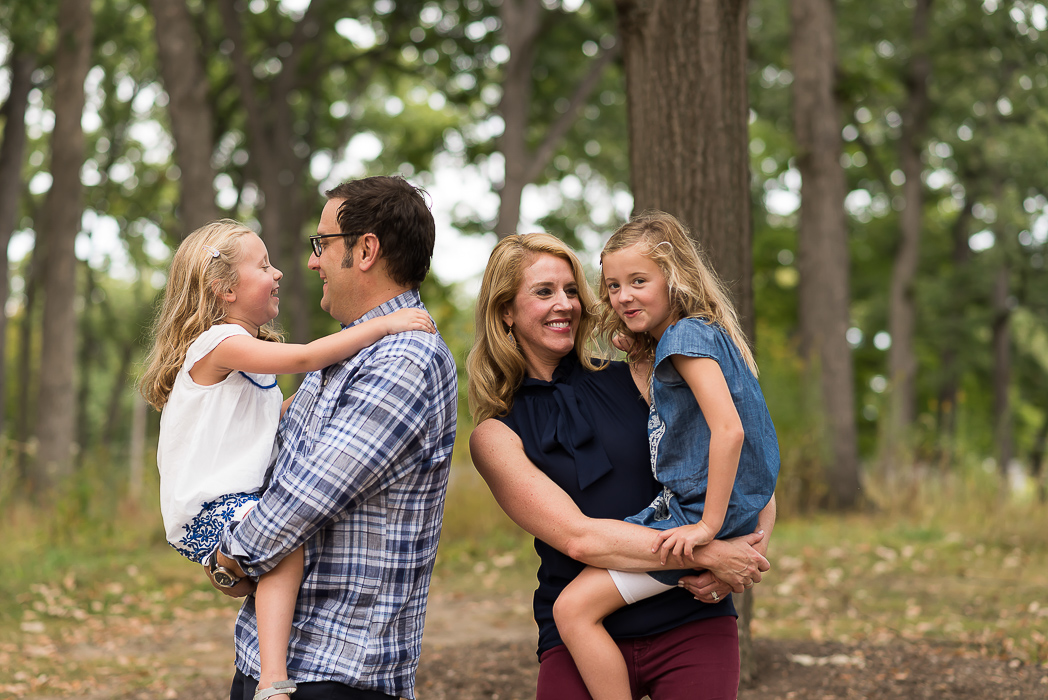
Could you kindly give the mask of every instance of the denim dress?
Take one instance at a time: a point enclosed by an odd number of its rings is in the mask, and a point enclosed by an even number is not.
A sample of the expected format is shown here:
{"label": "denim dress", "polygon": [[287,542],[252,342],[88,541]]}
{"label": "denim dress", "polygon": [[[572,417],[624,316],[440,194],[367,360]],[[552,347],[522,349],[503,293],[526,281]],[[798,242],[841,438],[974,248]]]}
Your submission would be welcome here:
{"label": "denim dress", "polygon": [[[742,424],[745,436],[737,472],[724,522],[716,538],[723,539],[752,533],[756,529],[759,512],[767,505],[774,491],[780,464],[776,433],[760,387],[734,342],[719,325],[707,323],[704,319],[686,318],[665,330],[656,348],[648,431],[652,470],[664,489],[647,508],[626,520],[662,531],[698,522],[702,517],[707,489],[711,432],[691,389],[675,369],[671,360],[672,355],[715,359],[720,366]],[[676,583],[676,572],[652,572],[653,577],[670,584]]]}

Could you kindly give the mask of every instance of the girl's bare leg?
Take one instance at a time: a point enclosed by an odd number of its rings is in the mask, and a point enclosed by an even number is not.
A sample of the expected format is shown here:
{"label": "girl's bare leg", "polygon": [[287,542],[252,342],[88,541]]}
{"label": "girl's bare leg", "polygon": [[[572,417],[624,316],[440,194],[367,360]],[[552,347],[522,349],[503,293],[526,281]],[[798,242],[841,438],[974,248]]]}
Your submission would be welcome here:
{"label": "girl's bare leg", "polygon": [[[287,680],[287,651],[296,602],[303,575],[304,551],[300,548],[287,556],[272,570],[260,578],[255,595],[255,601],[261,661],[261,676],[258,688],[269,688],[274,681]],[[274,700],[291,700],[287,694],[272,696]]]}
{"label": "girl's bare leg", "polygon": [[588,567],[560,593],[554,605],[554,615],[558,630],[594,700],[632,700],[626,664],[618,647],[601,623],[604,618],[616,610],[626,605],[611,576],[606,570]]}

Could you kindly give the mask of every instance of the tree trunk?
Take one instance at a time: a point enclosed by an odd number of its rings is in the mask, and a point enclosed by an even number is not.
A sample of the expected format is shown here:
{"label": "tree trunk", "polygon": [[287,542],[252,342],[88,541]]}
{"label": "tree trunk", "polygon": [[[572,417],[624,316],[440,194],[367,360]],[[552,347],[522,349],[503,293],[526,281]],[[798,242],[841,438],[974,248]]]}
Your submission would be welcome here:
{"label": "tree trunk", "polygon": [[[938,395],[938,429],[940,445],[939,463],[945,467],[952,463],[957,420],[957,404],[960,380],[958,347],[963,347],[964,339],[956,328],[951,328],[951,332],[942,344],[942,364],[944,380]],[[953,288],[956,292],[951,299],[952,312],[951,318],[962,319],[966,302],[964,277],[971,258],[971,251],[968,241],[968,231],[976,196],[974,192],[967,191],[964,206],[951,227],[952,239]]]}
{"label": "tree trunk", "polygon": [[801,347],[811,377],[821,385],[821,423],[828,432],[830,461],[827,467],[830,506],[849,510],[856,505],[860,490],[852,355],[845,336],[850,322],[849,257],[844,200],[847,187],[841,162],[841,131],[835,94],[837,65],[834,9],[831,0],[791,0],[794,124],[799,153],[798,160],[802,181],[798,252]]}
{"label": "tree trunk", "polygon": [[[93,323],[91,308],[86,305],[79,318],[77,367],[78,385],[76,392],[75,414],[77,423],[76,434],[76,441],[81,451],[80,455],[91,446],[91,437],[98,434],[90,425],[87,405],[93,392],[92,380],[98,357],[98,340],[95,336],[94,328],[105,325]],[[82,297],[89,301],[97,288],[93,271],[89,265],[84,264],[84,289]]]}
{"label": "tree trunk", "polygon": [[34,325],[37,306],[37,291],[40,286],[40,271],[43,260],[43,246],[37,244],[32,252],[24,273],[24,302],[23,319],[19,327],[19,361],[16,376],[19,380],[16,404],[24,409],[15,413],[15,434],[18,447],[17,460],[18,482],[32,492],[33,483],[31,463],[36,451],[30,446],[34,439],[31,421],[31,416],[35,416],[34,391],[34,380],[38,378],[38,373],[34,371],[33,362],[36,358],[33,348]]}
{"label": "tree trunk", "polygon": [[134,505],[140,504],[144,488],[145,456],[145,448],[149,406],[139,392],[135,391],[132,398],[132,416],[129,455],[129,498]]}
{"label": "tree trunk", "polygon": [[993,307],[994,311],[993,332],[993,366],[994,432],[999,462],[999,469],[1002,481],[1002,496],[1006,496],[1009,485],[1008,478],[1009,466],[1013,456],[1012,425],[1009,401],[1009,390],[1011,375],[1010,329],[1011,304],[1009,297],[1009,268],[1006,261],[1002,261],[997,273],[993,290]]}
{"label": "tree trunk", "polygon": [[[626,75],[632,188],[636,210],[659,209],[674,214],[686,224],[722,279],[729,285],[744,330],[752,340],[754,333],[753,317],[748,134],[748,102],[746,76],[746,27],[747,3],[743,0],[616,0]],[[742,682],[750,683],[756,675],[749,621],[752,591],[747,591],[738,603]]]}
{"label": "tree trunk", "polygon": [[36,434],[39,441],[38,459],[34,473],[33,491],[41,495],[71,473],[75,426],[74,375],[76,340],[76,314],[74,309],[76,266],[74,243],[81,226],[83,208],[80,175],[85,149],[81,121],[85,100],[84,84],[91,62],[93,19],[89,0],[62,0],[59,10],[57,47],[55,60],[54,127],[51,138],[52,148],[51,168],[53,182],[46,198],[44,221],[37,243],[45,245],[45,270],[42,350]]}
{"label": "tree trunk", "polygon": [[[9,293],[9,264],[7,250],[10,239],[17,225],[19,203],[23,188],[22,169],[27,139],[25,117],[29,93],[32,87],[32,73],[35,67],[35,57],[21,53],[19,46],[14,46],[10,63],[10,78],[9,95],[0,113],[4,121],[3,140],[0,146],[0,401],[7,396],[6,370],[7,366],[7,316],[5,308]],[[0,403],[0,438],[5,432],[5,411]]]}
{"label": "tree trunk", "polygon": [[285,274],[285,284],[291,292],[290,327],[293,342],[307,342],[309,312],[306,305],[301,234],[306,221],[302,187],[308,171],[308,161],[294,153],[295,136],[289,102],[290,93],[295,87],[294,78],[303,49],[309,45],[311,25],[316,25],[321,3],[312,3],[303,18],[297,23],[289,54],[283,61],[281,72],[270,86],[269,96],[264,108],[256,96],[256,83],[246,51],[236,0],[222,0],[219,4],[224,28],[232,44],[231,60],[234,66],[234,77],[246,115],[250,160],[264,200],[260,213],[261,233],[273,261]]}
{"label": "tree trunk", "polygon": [[494,230],[500,238],[517,232],[523,188],[539,178],[578,116],[580,109],[598,84],[607,66],[618,53],[618,46],[604,50],[595,58],[587,73],[575,87],[564,112],[550,125],[541,143],[534,150],[528,147],[533,79],[532,74],[537,42],[542,30],[543,6],[539,0],[504,0],[500,7],[503,40],[511,52],[502,80],[503,93],[497,110],[504,121],[504,130],[499,140],[499,149],[505,160],[504,180],[499,188],[500,206]]}
{"label": "tree trunk", "polygon": [[211,162],[214,143],[212,110],[207,98],[208,83],[199,51],[199,40],[184,0],[149,0],[154,15],[160,68],[164,86],[169,98],[168,111],[175,144],[175,156],[180,171],[181,199],[178,215],[183,230],[178,233],[183,236],[207,222],[219,218],[220,212],[215,202],[214,184],[215,174]]}
{"label": "tree trunk", "polygon": [[535,43],[539,35],[543,8],[540,0],[504,0],[499,8],[501,23],[501,35],[510,53],[502,79],[502,96],[498,109],[504,123],[503,133],[499,139],[499,148],[505,160],[504,180],[499,190],[500,204],[495,231],[500,238],[515,233],[519,223],[521,195],[527,180],[529,153],[526,136],[529,120],[533,81],[532,72],[535,54]]}
{"label": "tree trunk", "polygon": [[748,104],[746,74],[746,0],[618,0],[619,24],[626,72],[631,184],[636,210],[659,209],[672,213],[688,226],[722,279],[729,287],[744,328],[752,340],[753,326],[751,275],[751,218],[749,208]]}
{"label": "tree trunk", "polygon": [[1042,505],[1048,502],[1048,483],[1046,483],[1044,466],[1046,447],[1048,443],[1048,411],[1043,418],[1035,439],[1030,458],[1031,462],[1031,475],[1037,487],[1038,501]]}
{"label": "tree trunk", "polygon": [[900,214],[900,235],[894,261],[890,291],[889,328],[891,343],[888,356],[891,390],[888,423],[888,450],[890,455],[905,437],[916,418],[916,377],[917,363],[914,342],[916,318],[913,284],[917,275],[922,218],[923,193],[921,152],[927,124],[929,107],[928,84],[931,74],[931,61],[927,50],[932,0],[916,0],[913,21],[909,70],[905,79],[907,91],[906,102],[902,110],[902,126],[900,142],[900,164],[905,180],[902,191],[904,206]]}

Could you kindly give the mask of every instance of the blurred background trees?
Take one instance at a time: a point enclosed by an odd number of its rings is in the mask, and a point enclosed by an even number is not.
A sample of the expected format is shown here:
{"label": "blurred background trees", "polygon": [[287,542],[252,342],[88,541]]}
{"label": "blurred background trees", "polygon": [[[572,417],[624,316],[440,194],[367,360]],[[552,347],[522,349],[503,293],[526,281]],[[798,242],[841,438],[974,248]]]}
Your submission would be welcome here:
{"label": "blurred background trees", "polygon": [[422,292],[460,360],[471,339],[472,292],[495,234],[543,229],[561,236],[592,262],[604,239],[634,208],[665,207],[685,220],[733,288],[758,350],[762,381],[778,427],[784,462],[779,501],[783,509],[852,508],[903,496],[901,486],[928,475],[947,480],[990,470],[1000,476],[1001,492],[1042,475],[1048,428],[1048,290],[1044,272],[1048,217],[1048,8],[1031,0],[918,0],[875,7],[852,0],[692,0],[686,3],[598,0],[149,0],[44,0],[0,5],[0,287],[3,291],[0,434],[0,496],[75,486],[85,503],[118,499],[149,484],[157,420],[131,389],[172,248],[195,226],[218,215],[241,219],[258,228],[286,277],[283,323],[290,338],[300,341],[334,329],[315,302],[319,290],[304,266],[325,189],[348,177],[398,172],[431,191],[443,250]]}

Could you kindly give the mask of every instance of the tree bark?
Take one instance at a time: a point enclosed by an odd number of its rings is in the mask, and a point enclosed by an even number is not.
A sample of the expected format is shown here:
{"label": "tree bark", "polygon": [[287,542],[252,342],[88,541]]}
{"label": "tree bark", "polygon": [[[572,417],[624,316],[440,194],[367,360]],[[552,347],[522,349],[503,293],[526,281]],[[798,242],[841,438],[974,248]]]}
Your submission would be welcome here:
{"label": "tree bark", "polygon": [[918,268],[922,219],[923,193],[921,152],[927,125],[929,106],[928,85],[931,75],[931,63],[928,47],[932,0],[916,0],[912,27],[911,50],[912,56],[906,78],[906,102],[902,110],[902,126],[900,142],[900,164],[905,180],[902,191],[904,206],[900,214],[900,235],[894,261],[890,291],[889,328],[891,343],[888,356],[891,385],[888,432],[888,449],[891,453],[905,437],[916,418],[916,375],[917,363],[914,342],[916,319],[914,285]]}
{"label": "tree bark", "polygon": [[[746,0],[616,0],[626,75],[632,188],[635,210],[658,209],[674,214],[691,229],[692,235],[730,289],[745,332],[754,338],[748,136],[748,102],[746,70]],[[752,591],[747,591],[738,603],[742,682],[750,683],[756,674],[748,614]]]}
{"label": "tree bark", "polygon": [[51,138],[52,146],[51,168],[53,182],[46,198],[44,221],[37,244],[45,245],[45,270],[42,350],[36,434],[39,441],[39,451],[33,481],[33,491],[40,496],[71,473],[75,423],[74,369],[76,344],[75,281],[76,274],[75,239],[80,230],[83,207],[80,175],[85,149],[81,120],[85,101],[84,83],[91,63],[93,20],[89,0],[62,0],[59,9],[57,50],[55,60],[54,127]]}
{"label": "tree bark", "polygon": [[178,214],[183,236],[207,222],[219,218],[220,212],[215,200],[214,185],[215,173],[211,164],[214,142],[212,110],[207,98],[208,83],[199,51],[199,40],[184,0],[149,0],[154,18],[160,68],[164,86],[169,98],[168,111],[175,144],[175,155],[180,173],[181,199]]}
{"label": "tree bark", "polygon": [[849,257],[844,200],[846,189],[845,175],[840,160],[842,149],[839,109],[835,96],[837,63],[835,15],[832,0],[791,0],[793,74],[794,126],[798,148],[798,164],[802,181],[798,253],[801,348],[811,379],[820,385],[822,421],[829,441],[827,473],[830,506],[849,510],[857,504],[860,486],[855,408],[853,359],[845,336],[850,322]]}
{"label": "tree bark", "polygon": [[[28,103],[28,95],[32,87],[32,74],[36,63],[35,58],[20,51],[20,47],[14,45],[10,62],[10,80],[9,95],[0,113],[4,121],[3,140],[0,146],[0,400],[7,396],[7,354],[6,350],[7,324],[6,304],[9,294],[9,275],[8,244],[17,225],[19,201],[23,190],[22,170],[27,140],[25,114]],[[5,433],[5,411],[0,408],[0,437]]]}
{"label": "tree bark", "polygon": [[753,338],[751,231],[749,203],[748,102],[746,83],[746,26],[747,4],[745,0],[617,0],[619,23],[626,74],[632,188],[636,210],[659,209],[672,213],[686,224],[724,282],[729,286],[745,331]]}
{"label": "tree bark", "polygon": [[499,139],[499,147],[505,162],[504,180],[499,190],[500,204],[495,231],[500,238],[515,233],[519,222],[522,191],[527,182],[526,175],[529,153],[526,134],[529,121],[532,90],[532,72],[535,54],[535,44],[540,32],[543,9],[540,0],[504,0],[499,9],[502,27],[501,33],[510,53],[502,80],[502,96],[498,109],[504,123],[503,133]]}

